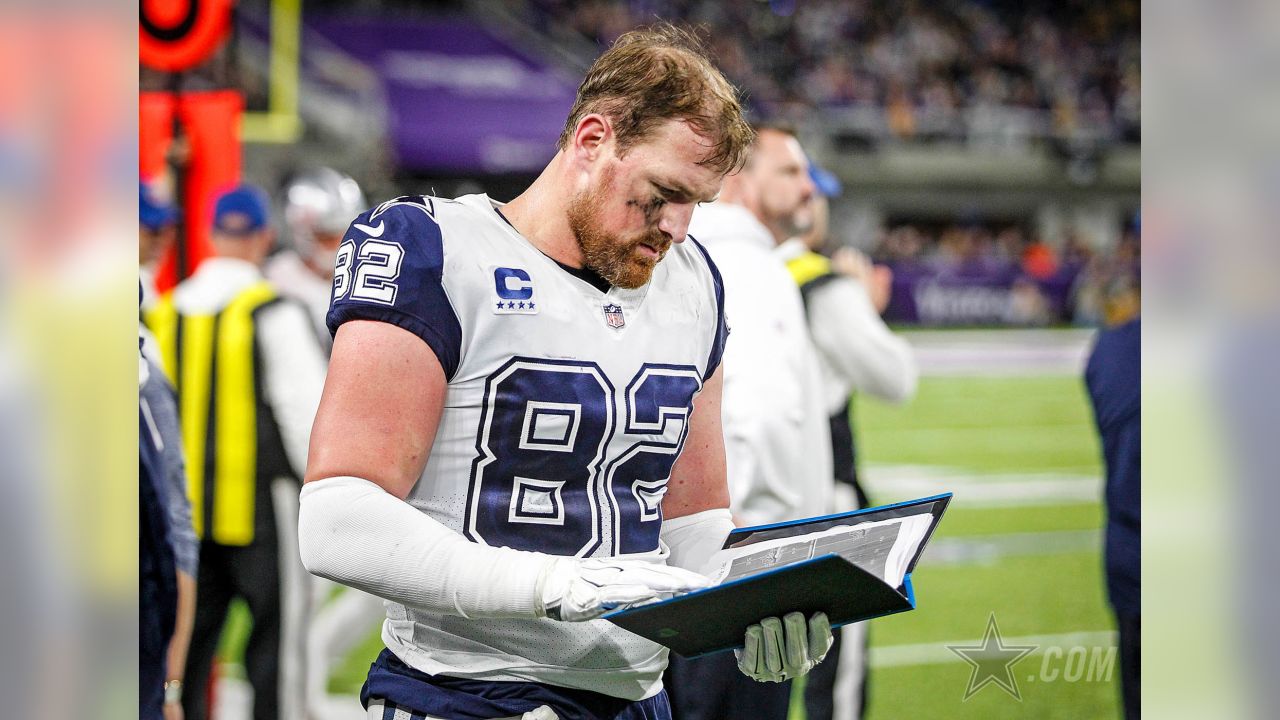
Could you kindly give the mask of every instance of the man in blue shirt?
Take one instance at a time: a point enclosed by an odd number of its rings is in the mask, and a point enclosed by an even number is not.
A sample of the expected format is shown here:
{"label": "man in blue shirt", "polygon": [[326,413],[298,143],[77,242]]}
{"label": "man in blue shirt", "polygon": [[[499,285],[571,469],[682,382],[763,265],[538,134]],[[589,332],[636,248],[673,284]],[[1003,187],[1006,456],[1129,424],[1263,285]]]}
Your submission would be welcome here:
{"label": "man in blue shirt", "polygon": [[[1106,490],[1107,518],[1105,556],[1108,594],[1116,615],[1119,632],[1123,703],[1126,719],[1140,717],[1140,588],[1141,568],[1140,540],[1141,448],[1141,323],[1134,300],[1132,313],[1108,312],[1112,327],[1100,332],[1085,371],[1085,378],[1101,440],[1106,467]],[[1118,306],[1109,302],[1112,312]],[[1136,296],[1136,289],[1126,291]]]}

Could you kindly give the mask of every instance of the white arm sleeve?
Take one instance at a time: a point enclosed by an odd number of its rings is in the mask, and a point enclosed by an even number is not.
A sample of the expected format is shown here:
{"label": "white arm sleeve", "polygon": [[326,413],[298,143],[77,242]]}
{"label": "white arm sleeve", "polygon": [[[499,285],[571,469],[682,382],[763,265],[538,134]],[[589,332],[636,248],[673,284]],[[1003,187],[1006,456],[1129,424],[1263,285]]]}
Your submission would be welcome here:
{"label": "white arm sleeve", "polygon": [[279,426],[283,446],[291,465],[301,478],[306,467],[310,433],[323,389],[326,371],[324,354],[304,309],[290,300],[264,309],[261,315],[259,337],[263,353],[265,392]]}
{"label": "white arm sleeve", "polygon": [[666,564],[697,572],[703,572],[712,555],[721,549],[725,540],[735,527],[729,509],[713,509],[670,520],[664,520],[660,533],[660,540],[670,551]]}
{"label": "white arm sleeve", "polygon": [[892,333],[875,310],[864,288],[852,279],[842,278],[815,289],[809,299],[810,327],[814,342],[832,369],[855,390],[889,402],[903,402],[913,396],[917,387],[918,372],[913,351],[904,339]]}
{"label": "white arm sleeve", "polygon": [[481,545],[470,541],[392,495],[373,482],[355,477],[334,477],[308,483],[302,487],[299,523],[300,554],[304,565],[312,573],[401,604],[465,617],[532,618],[545,615],[540,598],[539,580],[544,568],[554,559],[544,554]]}

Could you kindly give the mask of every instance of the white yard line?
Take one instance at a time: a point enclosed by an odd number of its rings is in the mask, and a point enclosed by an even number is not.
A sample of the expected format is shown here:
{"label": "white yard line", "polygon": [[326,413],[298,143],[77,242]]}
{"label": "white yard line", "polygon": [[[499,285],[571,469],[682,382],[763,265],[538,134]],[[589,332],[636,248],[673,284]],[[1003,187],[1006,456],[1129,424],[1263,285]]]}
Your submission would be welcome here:
{"label": "white yard line", "polygon": [[867,491],[880,502],[884,503],[948,492],[954,493],[953,503],[970,507],[1013,507],[1033,505],[1068,504],[1099,502],[1102,496],[1102,481],[1100,477],[1084,474],[1052,473],[1000,473],[978,474],[942,467],[920,466],[869,466],[864,473]]}
{"label": "white yard line", "polygon": [[982,376],[999,377],[1037,375],[1081,375],[1095,332],[1087,329],[1034,330],[952,330],[946,331],[914,330],[901,333],[914,348],[921,374],[927,376]]}
{"label": "white yard line", "polygon": [[948,565],[991,564],[1003,558],[1068,554],[1087,552],[1096,552],[1101,549],[1102,530],[1071,530],[1024,533],[1014,533],[937,538],[928,544],[921,559],[923,565]]}
{"label": "white yard line", "polygon": [[[1051,473],[1010,473],[976,474],[952,468],[914,465],[870,466],[864,474],[868,491],[880,504],[949,492],[953,493],[953,503],[959,507],[980,509],[1096,503],[1101,501],[1102,483],[1099,477],[1083,474]],[[937,538],[926,549],[923,561],[928,564],[958,565],[993,562],[1005,557],[1050,555],[1097,551],[1102,546],[1100,529],[1038,532],[1002,533]]]}
{"label": "white yard line", "polygon": [[[972,638],[912,644],[903,644],[873,647],[869,651],[870,666],[874,668],[899,667],[948,663],[964,663],[963,659],[949,650],[947,646],[978,646],[983,644],[982,638]],[[1112,647],[1116,645],[1116,634],[1112,631],[1088,631],[1057,634],[1002,637],[1001,641],[1003,646],[1034,645],[1042,649],[1046,647],[1057,647],[1066,650],[1076,647]]]}

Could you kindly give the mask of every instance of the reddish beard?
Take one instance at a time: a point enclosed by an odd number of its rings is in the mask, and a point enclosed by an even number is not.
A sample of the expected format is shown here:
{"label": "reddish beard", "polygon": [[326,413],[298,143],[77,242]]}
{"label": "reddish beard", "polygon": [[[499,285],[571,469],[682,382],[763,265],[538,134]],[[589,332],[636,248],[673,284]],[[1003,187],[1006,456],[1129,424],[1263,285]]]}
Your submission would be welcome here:
{"label": "reddish beard", "polygon": [[[604,230],[600,217],[602,208],[613,189],[613,173],[611,168],[605,170],[600,183],[590,190],[580,193],[571,200],[567,212],[569,224],[583,256],[584,265],[604,278],[612,285],[629,289],[638,288],[648,283],[658,262],[664,257],[672,241],[655,227],[633,240],[625,240]],[[656,258],[638,249],[645,244],[657,252]]]}

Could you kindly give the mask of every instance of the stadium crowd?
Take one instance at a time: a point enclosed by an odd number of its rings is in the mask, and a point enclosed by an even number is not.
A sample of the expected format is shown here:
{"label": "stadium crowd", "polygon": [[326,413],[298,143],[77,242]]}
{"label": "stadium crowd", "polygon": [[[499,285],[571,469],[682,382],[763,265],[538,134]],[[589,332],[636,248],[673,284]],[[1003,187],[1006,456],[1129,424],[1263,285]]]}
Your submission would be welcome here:
{"label": "stadium crowd", "polygon": [[[1114,247],[1099,248],[1087,242],[1077,233],[1067,233],[1060,243],[1052,243],[1017,224],[1004,225],[976,222],[933,224],[920,223],[892,223],[882,231],[871,253],[872,259],[893,269],[900,277],[911,276],[989,278],[1013,277],[1030,307],[1017,324],[1040,325],[1064,321],[1083,326],[1103,325],[1103,298],[1127,285],[1134,286],[1139,282],[1141,251],[1137,226],[1126,227]],[[1058,305],[1046,301],[1045,295],[1061,294]]]}
{"label": "stadium crowd", "polygon": [[[762,116],[801,121],[816,108],[875,127],[868,129],[885,137],[924,139],[973,137],[1019,126],[1024,134],[1046,137],[1086,136],[1106,141],[1139,141],[1140,50],[1137,3],[1084,0],[1062,3],[955,0],[893,3],[874,0],[762,0],[594,0],[585,4],[563,0],[520,0],[513,4],[532,24],[550,35],[587,37],[604,47],[625,31],[660,16],[701,24],[708,28],[713,51],[727,76],[745,91],[749,105]],[[858,121],[860,110],[870,112],[869,120]]]}

